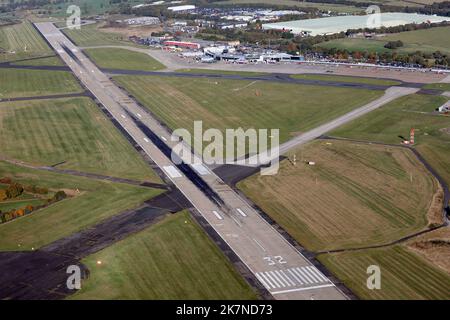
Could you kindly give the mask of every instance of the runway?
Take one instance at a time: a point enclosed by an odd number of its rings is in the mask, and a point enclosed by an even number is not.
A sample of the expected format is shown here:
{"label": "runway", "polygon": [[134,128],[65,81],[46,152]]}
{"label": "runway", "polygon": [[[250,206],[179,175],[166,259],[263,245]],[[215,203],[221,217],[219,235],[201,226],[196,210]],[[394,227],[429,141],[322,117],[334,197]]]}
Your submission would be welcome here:
{"label": "runway", "polygon": [[[345,295],[321,272],[317,269],[260,216],[251,206],[226,184],[212,171],[204,165],[189,165],[189,171],[184,172],[163,152],[164,148],[172,149],[176,143],[170,141],[170,133],[148,112],[119,88],[101,71],[63,34],[51,23],[37,23],[34,25],[82,83],[108,111],[114,118],[166,175],[227,244],[268,291],[277,299],[346,299]],[[219,197],[218,199],[198,187],[200,183],[204,183]],[[183,156],[190,155],[190,148],[184,147]]]}

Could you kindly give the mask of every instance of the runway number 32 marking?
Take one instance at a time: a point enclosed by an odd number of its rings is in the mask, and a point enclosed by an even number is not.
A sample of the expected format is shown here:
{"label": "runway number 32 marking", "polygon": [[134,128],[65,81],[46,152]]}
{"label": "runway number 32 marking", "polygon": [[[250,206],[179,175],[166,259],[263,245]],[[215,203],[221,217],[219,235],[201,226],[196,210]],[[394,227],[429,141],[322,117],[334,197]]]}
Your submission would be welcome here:
{"label": "runway number 32 marking", "polygon": [[265,259],[263,260],[267,261],[268,265],[270,266],[278,264],[285,264],[287,263],[282,256],[268,256],[263,258]]}

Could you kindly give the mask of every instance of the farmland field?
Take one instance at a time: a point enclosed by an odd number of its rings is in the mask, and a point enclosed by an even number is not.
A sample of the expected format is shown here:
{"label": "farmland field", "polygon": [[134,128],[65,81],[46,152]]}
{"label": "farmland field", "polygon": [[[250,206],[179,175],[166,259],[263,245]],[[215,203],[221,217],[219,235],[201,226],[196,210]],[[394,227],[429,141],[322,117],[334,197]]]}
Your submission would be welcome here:
{"label": "farmland field", "polygon": [[67,36],[78,46],[86,47],[89,46],[116,45],[133,45],[133,43],[128,40],[126,36],[120,34],[105,32],[95,24],[88,25],[82,26],[80,30],[76,30],[64,29],[61,31]]}
{"label": "farmland field", "polygon": [[387,86],[393,86],[401,84],[402,82],[391,80],[372,78],[359,77],[345,76],[329,75],[315,74],[298,74],[290,76],[294,79],[298,79],[315,80],[328,81],[348,83],[358,83],[374,85]]}
{"label": "farmland field", "polygon": [[120,69],[131,70],[154,71],[163,69],[166,67],[145,53],[135,52],[126,49],[112,48],[98,48],[96,49],[86,49],[85,52],[100,68]]}
{"label": "farmland field", "polygon": [[2,137],[2,143],[0,147],[0,153],[5,156],[31,163],[48,166],[59,163],[58,168],[68,169],[140,180],[160,181],[156,175],[129,143],[107,119],[94,103],[89,98],[72,98],[68,99],[38,100],[25,102],[5,102],[0,105],[0,133]]}
{"label": "farmland field", "polygon": [[352,13],[361,12],[365,10],[351,6],[335,4],[327,3],[319,3],[289,0],[228,0],[226,1],[215,2],[214,4],[219,5],[230,5],[235,4],[233,5],[246,4],[273,4],[278,5],[293,6],[301,8],[304,7],[311,7],[326,11],[345,12]]}
{"label": "farmland field", "polygon": [[75,78],[70,72],[60,71],[29,70],[11,69],[2,68],[0,74],[0,99],[19,97],[23,97],[42,96],[56,94],[83,92],[81,87]]}
{"label": "farmland field", "polygon": [[[208,79],[189,79],[170,77],[142,76],[114,76],[115,81],[124,87],[154,113],[167,125],[172,129],[185,128],[192,132],[194,120],[203,120],[203,129],[216,128],[223,131],[227,128],[253,128],[280,129],[280,140],[285,141],[301,132],[312,128],[328,120],[333,119],[380,96],[382,92],[355,89],[339,88],[328,88],[324,95],[323,87],[240,80]],[[352,99],[347,99],[350,94]]]}
{"label": "farmland field", "polygon": [[416,94],[400,98],[380,108],[333,131],[330,135],[341,137],[366,140],[378,141],[388,143],[400,143],[402,139],[398,136],[409,138],[409,132],[411,128],[416,128],[416,147],[424,157],[449,184],[450,182],[450,143],[450,118],[442,115],[434,114],[433,111],[449,99],[441,96],[421,95]]}
{"label": "farmland field", "polygon": [[[48,46],[43,39],[35,29],[30,22],[22,22],[24,23],[8,26],[0,27],[0,62],[11,61],[32,57],[47,56],[53,54],[52,50]],[[5,52],[2,54],[2,48]]]}
{"label": "farmland field", "polygon": [[[75,299],[200,299],[257,299],[256,294],[236,271],[223,254],[196,223],[187,212],[181,212],[167,217],[162,221],[103,250],[83,260],[90,270],[89,279],[83,282],[81,290],[69,299]],[[101,266],[97,265],[96,261],[102,261]]]}
{"label": "farmland field", "polygon": [[[387,243],[427,227],[427,212],[437,185],[432,177],[410,151],[401,148],[370,145],[338,141],[320,141],[308,145],[296,151],[290,157],[295,154],[298,161],[296,165],[284,160],[277,175],[271,176],[262,176],[258,174],[240,182],[238,186],[243,192],[301,244],[310,250],[319,251],[358,247]],[[315,161],[316,165],[308,166],[304,161]]]}
{"label": "farmland field", "polygon": [[31,169],[20,168],[0,161],[0,177],[10,177],[16,182],[57,190],[66,189],[79,191],[78,195],[59,202],[41,210],[36,211],[31,214],[0,225],[0,251],[25,250],[31,250],[31,248],[38,248],[51,242],[93,225],[104,219],[136,206],[160,193],[160,190],[115,183],[107,181],[101,181]]}
{"label": "farmland field", "polygon": [[[401,246],[388,247],[390,248],[364,250],[353,252],[349,252],[321,255],[317,258],[353,291],[362,299],[411,299],[415,300],[430,299],[428,300],[441,299],[448,300],[450,291],[450,275],[432,265],[411,251]],[[368,290],[366,283],[368,276],[366,270],[371,265],[376,265],[380,267],[381,273],[381,290]]]}
{"label": "farmland field", "polygon": [[334,40],[317,44],[316,46],[327,48],[331,48],[346,49],[350,51],[363,51],[389,52],[395,51],[388,49],[384,48],[384,45],[389,41],[401,40],[404,44],[404,46],[394,50],[400,52],[414,52],[419,51],[433,53],[431,52],[439,51],[443,53],[450,53],[450,42],[441,40],[450,38],[450,26],[438,27],[428,29],[411,31],[394,34],[389,34],[378,39],[353,39],[347,38]]}

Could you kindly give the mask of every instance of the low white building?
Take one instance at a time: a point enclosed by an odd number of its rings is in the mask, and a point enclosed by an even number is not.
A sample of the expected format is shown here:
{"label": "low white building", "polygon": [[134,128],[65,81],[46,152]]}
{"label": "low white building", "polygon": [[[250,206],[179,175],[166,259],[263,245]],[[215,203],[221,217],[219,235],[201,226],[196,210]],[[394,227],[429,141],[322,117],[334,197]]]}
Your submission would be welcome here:
{"label": "low white building", "polygon": [[450,112],[450,99],[448,102],[443,105],[438,108],[438,111],[441,113],[445,113]]}
{"label": "low white building", "polygon": [[137,18],[132,18],[122,21],[129,25],[155,25],[160,24],[160,19],[157,17],[135,17]]}
{"label": "low white building", "polygon": [[193,10],[197,7],[194,5],[180,5],[182,6],[178,6],[168,7],[167,9],[173,12],[175,12],[188,11]]}

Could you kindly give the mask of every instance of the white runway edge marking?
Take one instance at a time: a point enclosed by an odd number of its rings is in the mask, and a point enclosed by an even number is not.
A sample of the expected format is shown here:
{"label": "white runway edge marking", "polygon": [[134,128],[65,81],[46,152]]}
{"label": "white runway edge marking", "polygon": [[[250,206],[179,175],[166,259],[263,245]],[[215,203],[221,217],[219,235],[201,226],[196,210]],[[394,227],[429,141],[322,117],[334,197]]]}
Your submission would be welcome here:
{"label": "white runway edge marking", "polygon": [[213,212],[212,210],[213,214],[218,218],[216,219],[223,220],[223,218],[218,212],[214,210]]}
{"label": "white runway edge marking", "polygon": [[192,166],[195,171],[202,176],[210,174],[209,170],[203,165],[201,164],[193,164]]}
{"label": "white runway edge marking", "polygon": [[[325,276],[321,274],[319,270],[313,266],[306,266],[304,267],[297,267],[284,270],[277,270],[273,271],[261,272],[256,274],[258,278],[265,280],[266,281],[261,281],[267,289],[281,288],[312,285],[320,285],[320,283],[329,284],[329,280]],[[256,241],[255,239],[252,240]]]}
{"label": "white runway edge marking", "polygon": [[239,214],[244,217],[248,217],[247,216],[240,208],[238,208],[236,209]]}
{"label": "white runway edge marking", "polygon": [[317,289],[330,287],[334,287],[334,284],[324,284],[326,285],[321,285],[310,287],[303,288],[291,289],[279,291],[271,292],[272,295],[278,294],[289,293],[299,291],[304,291]]}
{"label": "white runway edge marking", "polygon": [[164,166],[163,169],[171,178],[178,178],[182,177],[181,173],[173,166]]}

